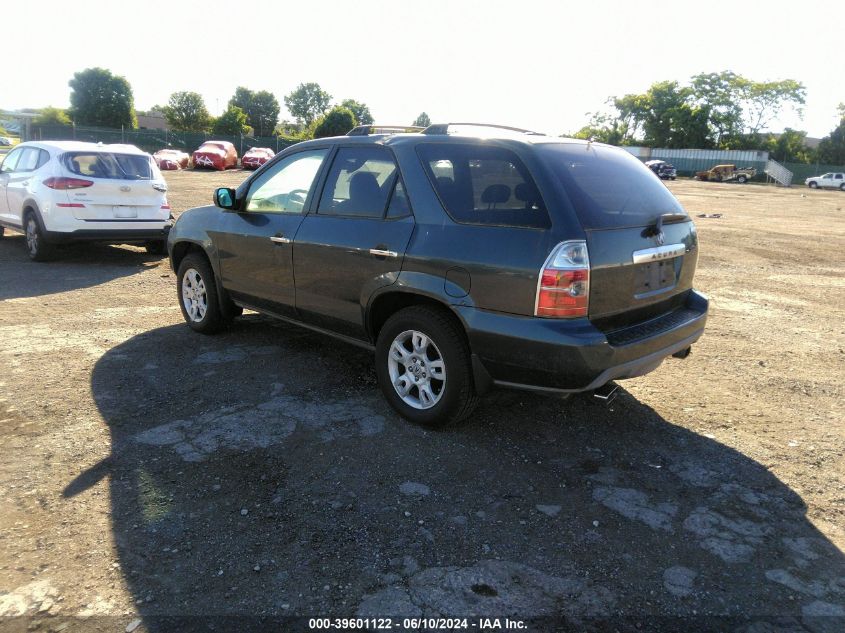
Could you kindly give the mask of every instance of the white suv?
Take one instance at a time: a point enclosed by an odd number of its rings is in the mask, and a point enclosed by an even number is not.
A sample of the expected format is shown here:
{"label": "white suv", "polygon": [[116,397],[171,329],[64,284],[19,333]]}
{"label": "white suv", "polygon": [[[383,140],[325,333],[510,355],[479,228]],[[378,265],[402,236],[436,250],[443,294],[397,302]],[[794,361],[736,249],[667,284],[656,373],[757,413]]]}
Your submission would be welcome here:
{"label": "white suv", "polygon": [[826,173],[820,176],[814,176],[806,179],[805,184],[811,188],[826,188],[839,189],[845,192],[845,173],[839,172],[835,172],[831,173]]}
{"label": "white suv", "polygon": [[49,257],[55,244],[80,240],[92,240],[115,243],[144,243],[150,252],[162,253],[172,221],[170,208],[166,198],[166,183],[151,156],[136,147],[128,145],[109,145],[66,141],[23,142],[8,153],[0,166],[0,237],[5,227],[25,232],[29,257],[39,262]]}

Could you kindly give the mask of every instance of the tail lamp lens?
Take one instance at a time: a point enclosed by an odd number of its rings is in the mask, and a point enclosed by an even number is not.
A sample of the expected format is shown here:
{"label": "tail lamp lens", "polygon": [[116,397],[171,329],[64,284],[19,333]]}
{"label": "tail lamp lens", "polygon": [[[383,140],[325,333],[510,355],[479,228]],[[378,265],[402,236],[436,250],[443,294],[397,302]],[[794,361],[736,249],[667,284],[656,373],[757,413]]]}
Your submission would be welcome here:
{"label": "tail lamp lens", "polygon": [[67,190],[84,188],[92,186],[94,184],[92,181],[83,179],[66,177],[52,177],[43,181],[43,184],[49,188],[56,190]]}
{"label": "tail lamp lens", "polygon": [[588,252],[586,242],[580,240],[563,242],[557,245],[550,254],[540,274],[536,302],[535,315],[539,317],[556,318],[572,318],[586,316],[588,311],[590,273]]}

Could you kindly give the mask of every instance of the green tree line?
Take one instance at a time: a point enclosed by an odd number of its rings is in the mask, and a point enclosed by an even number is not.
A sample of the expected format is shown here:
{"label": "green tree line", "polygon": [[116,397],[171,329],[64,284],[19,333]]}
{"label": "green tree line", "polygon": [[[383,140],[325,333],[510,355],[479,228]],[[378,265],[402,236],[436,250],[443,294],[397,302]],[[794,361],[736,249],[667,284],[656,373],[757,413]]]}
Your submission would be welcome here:
{"label": "green tree line", "polygon": [[787,128],[780,135],[766,131],[769,125],[786,111],[796,111],[801,116],[807,90],[798,80],[754,81],[729,71],[694,75],[685,86],[675,81],[655,82],[644,94],[628,94],[621,97],[609,97],[606,111],[592,113],[589,123],[570,136],[591,139],[616,145],[638,145],[676,149],[717,149],[766,150],[774,160],[789,162],[844,164],[845,160],[845,111],[840,105],[840,125],[821,141],[817,149],[806,147],[806,132]]}

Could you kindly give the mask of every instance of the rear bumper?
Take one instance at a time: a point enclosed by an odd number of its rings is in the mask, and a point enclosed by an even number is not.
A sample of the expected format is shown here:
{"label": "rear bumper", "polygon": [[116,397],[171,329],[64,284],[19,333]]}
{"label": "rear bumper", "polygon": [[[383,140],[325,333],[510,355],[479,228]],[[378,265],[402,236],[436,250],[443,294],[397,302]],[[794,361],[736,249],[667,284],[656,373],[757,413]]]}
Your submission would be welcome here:
{"label": "rear bumper", "polygon": [[705,327],[709,299],[695,291],[690,291],[685,305],[665,315],[613,332],[601,332],[587,319],[559,320],[501,314],[470,308],[456,308],[466,326],[477,372],[482,369],[493,383],[500,386],[558,393],[568,393],[593,390],[612,380],[641,376],[657,368],[665,358],[690,346],[700,338]]}
{"label": "rear bumper", "polygon": [[112,243],[124,243],[166,240],[170,229],[169,225],[162,227],[159,222],[155,228],[109,229],[83,229],[67,232],[45,231],[45,238],[50,243],[56,244],[80,241],[96,241]]}

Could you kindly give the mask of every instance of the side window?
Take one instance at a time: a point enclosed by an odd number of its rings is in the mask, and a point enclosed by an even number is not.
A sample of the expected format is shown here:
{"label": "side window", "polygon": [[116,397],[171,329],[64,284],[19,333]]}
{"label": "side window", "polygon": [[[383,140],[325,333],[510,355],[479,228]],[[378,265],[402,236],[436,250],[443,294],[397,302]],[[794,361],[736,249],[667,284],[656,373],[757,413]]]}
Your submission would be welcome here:
{"label": "side window", "polygon": [[28,172],[33,171],[36,169],[38,162],[40,150],[38,148],[28,147],[23,149],[23,153],[18,161],[15,171],[18,172]]}
{"label": "side window", "polygon": [[25,148],[20,148],[12,151],[6,156],[0,168],[0,172],[6,173],[15,171],[16,166]]}
{"label": "side window", "polygon": [[328,152],[327,148],[297,153],[287,157],[262,174],[251,184],[247,195],[245,208],[247,212],[278,213],[301,213],[317,174]]}
{"label": "side window", "polygon": [[507,149],[482,145],[425,143],[418,146],[417,150],[430,181],[450,216],[458,223],[478,224],[532,228],[548,228],[550,224],[548,213],[539,191],[526,167],[514,152]]}
{"label": "side window", "polygon": [[842,173],[839,173],[835,174],[834,178],[838,180],[842,180],[843,179],[843,175]]}
{"label": "side window", "polygon": [[388,218],[399,218],[411,215],[411,210],[408,198],[401,179],[397,179],[392,196],[391,197],[386,216]]}
{"label": "side window", "polygon": [[384,147],[369,147],[343,148],[338,150],[325,184],[318,208],[318,214],[351,216],[377,218],[383,218],[391,190],[394,184],[397,168],[391,153]]}

